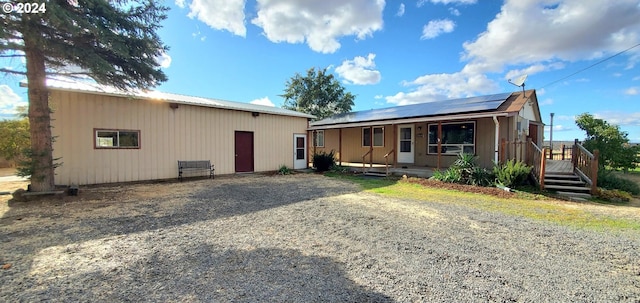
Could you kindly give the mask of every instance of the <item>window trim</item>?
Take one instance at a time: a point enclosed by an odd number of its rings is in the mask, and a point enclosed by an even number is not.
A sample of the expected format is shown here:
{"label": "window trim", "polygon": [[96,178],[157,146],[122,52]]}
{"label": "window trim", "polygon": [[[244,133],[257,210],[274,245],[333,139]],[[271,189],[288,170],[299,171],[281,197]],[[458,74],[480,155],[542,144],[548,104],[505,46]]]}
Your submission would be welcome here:
{"label": "window trim", "polygon": [[[442,125],[463,124],[467,124],[471,123],[473,126],[473,144],[446,144],[442,143],[441,146],[458,146],[462,147],[462,152],[464,152],[464,146],[473,146],[473,154],[477,156],[477,124],[475,120],[468,121],[450,122],[442,123]],[[429,141],[429,132],[433,124],[437,127],[438,123],[431,123],[427,125],[427,155],[438,155],[437,150],[437,143],[432,145]],[[456,156],[460,153],[444,153],[444,152],[440,155],[452,156]],[[436,152],[434,153],[430,152],[430,147],[436,145]]]}
{"label": "window trim", "polygon": [[[94,128],[93,131],[93,141],[94,149],[141,149],[141,130],[123,129],[98,128]],[[127,147],[115,146],[111,146],[107,147],[103,146],[98,146],[98,132],[117,132],[119,137],[119,132],[132,132],[137,133],[138,140],[137,145],[138,146],[133,147],[125,146]]]}
{"label": "window trim", "polygon": [[[313,133],[313,141],[314,147],[321,147],[321,148],[325,147],[325,134],[324,130],[315,130]],[[318,138],[320,133],[322,133],[322,145],[318,144]]]}
{"label": "window trim", "polygon": [[[372,144],[374,148],[385,147],[385,127],[383,126],[372,126],[371,128],[373,132],[373,135],[371,144]],[[382,145],[375,145],[375,129],[381,129],[382,131]],[[362,147],[372,147],[368,145],[365,145],[364,138],[365,138],[364,131],[365,129],[369,129],[371,127],[362,127],[361,130],[361,141]]]}

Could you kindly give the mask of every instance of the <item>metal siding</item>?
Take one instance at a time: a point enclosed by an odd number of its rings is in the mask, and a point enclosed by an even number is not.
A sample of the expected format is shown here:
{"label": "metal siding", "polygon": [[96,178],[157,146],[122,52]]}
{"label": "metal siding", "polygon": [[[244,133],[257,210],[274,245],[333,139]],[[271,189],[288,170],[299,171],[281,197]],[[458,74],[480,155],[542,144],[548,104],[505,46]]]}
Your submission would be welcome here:
{"label": "metal siding", "polygon": [[[181,104],[178,109],[171,109],[167,103],[79,93],[52,91],[51,104],[56,110],[53,115],[52,132],[57,137],[54,143],[54,157],[62,157],[63,165],[56,169],[56,183],[61,185],[106,183],[171,178],[177,177],[177,160],[211,160],[216,168],[216,174],[234,173],[233,135],[235,130],[254,131],[255,157],[255,171],[275,170],[282,164],[293,167],[293,133],[305,133],[307,125],[306,118],[262,114],[253,118],[250,112],[201,107]],[[94,128],[139,130],[141,149],[109,150],[94,149]]]}

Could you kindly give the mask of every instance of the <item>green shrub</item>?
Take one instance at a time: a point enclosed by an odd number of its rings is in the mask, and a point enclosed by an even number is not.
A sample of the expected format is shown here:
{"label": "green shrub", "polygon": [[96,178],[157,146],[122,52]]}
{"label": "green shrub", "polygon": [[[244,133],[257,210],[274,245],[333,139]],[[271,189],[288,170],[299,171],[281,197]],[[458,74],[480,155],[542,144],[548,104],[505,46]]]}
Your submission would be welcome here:
{"label": "green shrub", "polygon": [[596,196],[599,198],[603,200],[614,202],[626,202],[630,201],[632,195],[627,192],[615,189],[606,189],[599,187],[598,187],[596,192]]}
{"label": "green shrub", "polygon": [[283,175],[287,175],[291,174],[291,169],[286,166],[284,164],[280,166],[278,170],[278,174]]}
{"label": "green shrub", "polygon": [[322,172],[327,171],[332,168],[335,164],[335,152],[332,150],[331,152],[327,153],[323,151],[319,153],[315,153],[313,157],[313,165],[316,169],[317,172]]}
{"label": "green shrub", "polygon": [[640,186],[636,183],[630,180],[622,178],[613,174],[611,171],[600,169],[598,172],[597,186],[602,188],[611,190],[615,189],[627,192],[633,195],[640,195]]}
{"label": "green shrub", "polygon": [[494,174],[496,179],[496,182],[504,186],[509,187],[524,185],[531,171],[531,167],[527,166],[525,163],[518,161],[512,159],[502,164],[496,164],[493,169]]}
{"label": "green shrub", "polygon": [[350,168],[346,166],[335,165],[331,168],[331,172],[332,171],[336,173],[345,174],[350,172]]}
{"label": "green shrub", "polygon": [[485,169],[477,166],[475,162],[476,158],[473,154],[459,154],[457,159],[448,169],[443,172],[439,171],[435,171],[432,179],[444,182],[466,184],[480,186],[488,186],[492,184],[493,177],[491,173]]}

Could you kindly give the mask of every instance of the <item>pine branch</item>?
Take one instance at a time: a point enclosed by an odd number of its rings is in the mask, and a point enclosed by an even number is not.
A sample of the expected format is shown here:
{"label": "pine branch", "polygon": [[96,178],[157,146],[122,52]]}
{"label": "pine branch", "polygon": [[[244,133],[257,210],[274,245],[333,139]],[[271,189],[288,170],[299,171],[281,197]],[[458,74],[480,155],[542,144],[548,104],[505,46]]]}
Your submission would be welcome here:
{"label": "pine branch", "polygon": [[26,76],[26,72],[22,71],[17,71],[5,68],[0,68],[0,72],[1,72],[9,74],[21,75]]}

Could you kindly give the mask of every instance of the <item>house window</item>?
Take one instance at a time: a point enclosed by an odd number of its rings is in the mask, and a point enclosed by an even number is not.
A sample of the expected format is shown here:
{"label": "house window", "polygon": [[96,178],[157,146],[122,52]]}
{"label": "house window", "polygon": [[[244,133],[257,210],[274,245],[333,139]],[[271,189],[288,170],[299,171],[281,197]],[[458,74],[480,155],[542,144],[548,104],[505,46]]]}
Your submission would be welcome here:
{"label": "house window", "polygon": [[[441,154],[447,154],[454,155],[462,153],[475,154],[475,122],[465,122],[461,123],[442,123],[442,131]],[[429,154],[438,154],[438,140],[438,124],[429,124],[428,151]]]}
{"label": "house window", "polygon": [[138,148],[140,147],[139,143],[140,131],[134,130],[95,130],[95,148]]}
{"label": "house window", "polygon": [[324,147],[324,130],[316,130],[318,131],[314,131],[314,146],[319,147]]}
{"label": "house window", "polygon": [[[373,127],[373,146],[376,147],[383,147],[384,145],[384,127]],[[363,147],[367,147],[371,146],[371,136],[370,131],[371,129],[367,127],[363,128],[362,129],[362,145]]]}

